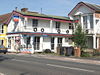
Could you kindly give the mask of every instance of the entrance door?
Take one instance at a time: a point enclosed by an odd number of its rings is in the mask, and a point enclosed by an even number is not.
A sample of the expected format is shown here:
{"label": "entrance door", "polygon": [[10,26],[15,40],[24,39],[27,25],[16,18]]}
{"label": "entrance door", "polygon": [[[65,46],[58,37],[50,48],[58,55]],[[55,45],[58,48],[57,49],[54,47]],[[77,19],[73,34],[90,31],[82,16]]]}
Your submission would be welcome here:
{"label": "entrance door", "polygon": [[39,50],[40,48],[40,37],[34,37],[34,50]]}
{"label": "entrance door", "polygon": [[62,46],[62,38],[59,37],[58,40],[58,47]]}
{"label": "entrance door", "polygon": [[54,50],[54,37],[51,37],[51,50]]}

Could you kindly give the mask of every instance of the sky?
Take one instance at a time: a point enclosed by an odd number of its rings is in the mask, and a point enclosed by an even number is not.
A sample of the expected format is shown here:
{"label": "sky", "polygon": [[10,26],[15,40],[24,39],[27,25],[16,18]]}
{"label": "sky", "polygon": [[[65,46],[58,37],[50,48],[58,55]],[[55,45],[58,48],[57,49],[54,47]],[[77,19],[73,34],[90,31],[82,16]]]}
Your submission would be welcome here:
{"label": "sky", "polygon": [[16,9],[14,8],[16,7],[20,10],[22,8],[28,8],[29,11],[32,11],[41,13],[41,9],[42,7],[42,12],[43,14],[52,15],[63,16],[67,16],[70,11],[74,8],[76,4],[82,1],[82,2],[86,2],[94,4],[96,4],[100,5],[100,0],[1,0],[0,3],[0,15],[11,12]]}

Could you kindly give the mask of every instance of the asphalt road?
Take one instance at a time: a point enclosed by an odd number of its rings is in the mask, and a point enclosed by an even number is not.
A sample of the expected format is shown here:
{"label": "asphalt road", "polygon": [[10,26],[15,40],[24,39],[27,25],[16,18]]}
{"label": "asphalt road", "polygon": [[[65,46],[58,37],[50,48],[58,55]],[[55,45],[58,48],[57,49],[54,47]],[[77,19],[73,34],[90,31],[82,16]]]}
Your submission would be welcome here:
{"label": "asphalt road", "polygon": [[0,75],[100,75],[100,65],[85,64],[72,62],[66,61],[62,61],[56,60],[46,59],[38,57],[31,56],[29,55],[30,56],[25,56],[11,55],[5,54],[7,55],[1,55],[0,53]]}

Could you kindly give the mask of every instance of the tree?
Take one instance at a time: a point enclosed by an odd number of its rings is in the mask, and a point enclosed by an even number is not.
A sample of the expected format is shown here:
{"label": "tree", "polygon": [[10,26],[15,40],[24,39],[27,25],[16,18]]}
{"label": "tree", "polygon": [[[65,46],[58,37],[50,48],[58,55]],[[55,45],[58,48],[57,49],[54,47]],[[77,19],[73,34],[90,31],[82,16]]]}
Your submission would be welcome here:
{"label": "tree", "polygon": [[73,34],[74,36],[73,35],[73,40],[75,44],[75,46],[80,47],[80,49],[86,48],[86,34],[82,29],[81,25],[78,24],[75,30],[75,33]]}

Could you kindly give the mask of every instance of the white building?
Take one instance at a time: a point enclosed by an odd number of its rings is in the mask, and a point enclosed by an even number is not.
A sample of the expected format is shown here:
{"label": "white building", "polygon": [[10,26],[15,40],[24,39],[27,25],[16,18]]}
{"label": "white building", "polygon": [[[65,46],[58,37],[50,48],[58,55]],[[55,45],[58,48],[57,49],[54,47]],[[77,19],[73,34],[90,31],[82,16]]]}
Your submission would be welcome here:
{"label": "white building", "polygon": [[83,29],[85,30],[83,31],[85,31],[89,34],[87,35],[88,37],[87,44],[88,48],[96,49],[100,48],[100,5],[98,5],[87,3],[81,2],[79,3],[73,8],[69,14],[69,17],[74,20],[77,19],[78,19],[80,24],[81,24]]}
{"label": "white building", "polygon": [[8,47],[9,49],[7,50],[15,52],[16,50],[16,48],[19,44],[21,52],[33,53],[36,52],[43,52],[43,50],[48,49],[49,49],[53,52],[56,52],[56,48],[59,46],[67,46],[65,47],[71,46],[73,45],[71,40],[70,38],[72,35],[73,28],[72,23],[74,23],[70,19],[66,17],[56,16],[41,14],[40,14],[36,12],[32,12],[28,11],[28,9],[27,8],[23,8],[23,9],[20,10],[22,11],[15,10],[17,11],[13,11],[9,21],[7,34],[8,40],[7,45],[8,43]]}

